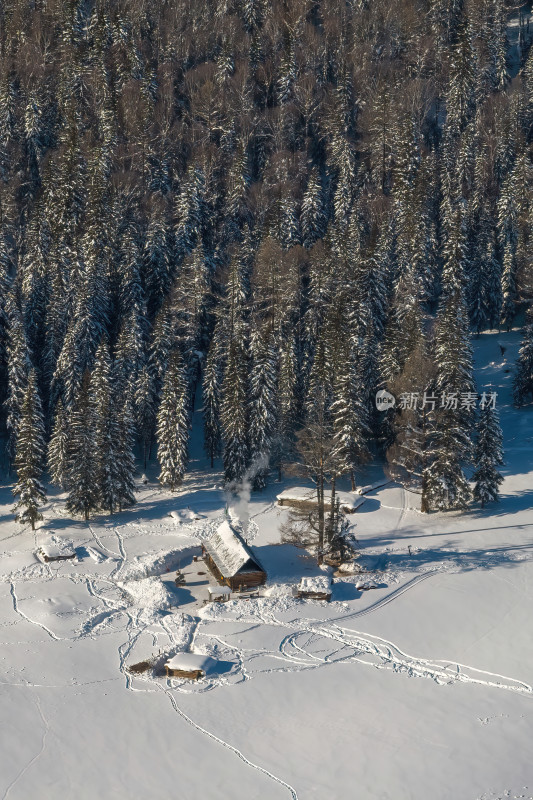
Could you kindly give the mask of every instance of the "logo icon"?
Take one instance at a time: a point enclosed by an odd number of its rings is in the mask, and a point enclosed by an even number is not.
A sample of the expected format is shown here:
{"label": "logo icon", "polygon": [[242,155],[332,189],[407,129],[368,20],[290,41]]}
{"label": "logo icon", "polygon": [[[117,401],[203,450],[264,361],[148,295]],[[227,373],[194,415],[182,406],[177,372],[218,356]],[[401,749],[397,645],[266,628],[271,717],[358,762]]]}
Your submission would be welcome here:
{"label": "logo icon", "polygon": [[386,390],[379,390],[376,394],[376,408],[380,411],[385,411],[389,409],[394,407],[396,403],[395,397]]}

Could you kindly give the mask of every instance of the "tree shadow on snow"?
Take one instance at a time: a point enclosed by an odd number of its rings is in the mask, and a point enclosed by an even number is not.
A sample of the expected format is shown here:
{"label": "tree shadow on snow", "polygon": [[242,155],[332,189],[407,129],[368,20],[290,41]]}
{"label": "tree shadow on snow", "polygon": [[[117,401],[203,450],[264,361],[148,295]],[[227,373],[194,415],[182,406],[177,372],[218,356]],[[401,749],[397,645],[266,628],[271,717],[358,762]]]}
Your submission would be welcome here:
{"label": "tree shadow on snow", "polygon": [[[379,566],[373,564],[372,569],[399,571],[404,570],[412,571],[424,567],[448,566],[458,572],[466,572],[478,570],[490,570],[500,567],[513,568],[519,566],[521,562],[533,560],[533,542],[513,545],[506,545],[489,548],[458,549],[454,548],[454,540],[447,539],[441,546],[426,548],[418,550],[413,548],[411,554],[407,550],[387,552],[380,557]],[[382,539],[380,543],[384,546],[393,543],[393,539],[386,540]],[[365,559],[371,557],[363,557],[362,562],[365,563]]]}

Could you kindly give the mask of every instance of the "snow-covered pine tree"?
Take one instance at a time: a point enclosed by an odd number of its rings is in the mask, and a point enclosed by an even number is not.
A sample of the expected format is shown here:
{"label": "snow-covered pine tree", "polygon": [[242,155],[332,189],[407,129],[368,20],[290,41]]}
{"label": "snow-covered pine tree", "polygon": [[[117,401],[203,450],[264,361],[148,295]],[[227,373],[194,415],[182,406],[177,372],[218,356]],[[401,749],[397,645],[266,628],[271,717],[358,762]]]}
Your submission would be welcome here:
{"label": "snow-covered pine tree", "polygon": [[462,131],[474,112],[475,107],[476,68],[475,52],[473,46],[474,29],[467,8],[463,6],[456,30],[455,40],[451,47],[450,69],[449,82],[446,98],[447,119],[446,124],[452,137],[458,136]]}
{"label": "snow-covered pine tree", "polygon": [[533,401],[533,320],[529,315],[527,324],[525,328],[517,362],[514,378],[514,402],[517,407],[521,407],[527,403]]}
{"label": "snow-covered pine tree", "polygon": [[31,357],[18,300],[16,296],[16,286],[9,294],[6,305],[7,331],[7,365],[8,377],[6,406],[7,416],[6,423],[8,435],[6,448],[8,457],[11,463],[14,459],[22,406],[27,384],[28,375],[31,367]]}
{"label": "snow-covered pine tree", "polygon": [[69,512],[76,515],[82,514],[87,521],[90,514],[98,505],[98,488],[96,482],[95,438],[93,409],[90,399],[90,374],[87,370],[83,376],[77,398],[70,416],[69,433],[69,470],[67,482],[69,492],[66,507]]}
{"label": "snow-covered pine tree", "polygon": [[248,375],[249,368],[248,333],[248,324],[245,313],[244,306],[246,296],[245,281],[240,264],[235,257],[231,262],[226,293],[223,306],[227,330],[224,343],[224,372],[221,397],[220,416],[224,447],[223,454],[225,479],[227,483],[237,483],[243,476],[248,463],[249,449],[248,435],[249,431],[248,422],[249,386]]}
{"label": "snow-covered pine tree", "polygon": [[517,170],[512,170],[504,180],[498,201],[498,236],[500,251],[502,255],[502,297],[501,322],[509,330],[516,313],[517,287],[517,247],[519,235],[518,226],[518,205],[519,195],[517,183]]}
{"label": "snow-covered pine tree", "polygon": [[191,253],[197,243],[203,227],[206,221],[207,211],[205,199],[206,187],[206,179],[203,169],[199,166],[192,163],[189,166],[176,201],[176,211],[177,223],[175,231],[175,250],[179,265],[185,256]]}
{"label": "snow-covered pine tree", "polygon": [[474,462],[476,466],[473,476],[475,484],[473,493],[474,499],[480,501],[482,509],[487,502],[497,501],[499,496],[499,485],[503,482],[503,478],[496,467],[503,465],[503,438],[497,410],[487,401],[480,412],[476,425],[477,438],[474,453]]}
{"label": "snow-covered pine tree", "polygon": [[[391,416],[391,438],[393,442],[386,453],[391,478],[404,484],[417,487],[421,487],[424,470],[428,462],[428,448],[433,427],[432,404],[423,401],[431,396],[435,375],[435,367],[429,353],[426,337],[422,334],[419,343],[407,359],[402,371],[388,387],[397,399],[397,405]],[[426,511],[426,497],[422,497],[422,511]]]}
{"label": "snow-covered pine tree", "polygon": [[468,404],[464,405],[462,396],[473,392],[472,369],[472,353],[469,338],[468,320],[461,292],[456,290],[444,298],[438,313],[435,333],[434,356],[436,367],[434,428],[428,451],[427,465],[422,474],[423,506],[425,510],[444,510],[465,508],[471,497],[470,487],[463,471],[463,464],[470,456],[471,445],[472,411]]}
{"label": "snow-covered pine tree", "polygon": [[112,514],[118,508],[117,465],[118,431],[116,421],[118,409],[112,401],[111,390],[111,362],[107,340],[105,336],[100,343],[96,353],[94,369],[91,377],[90,392],[90,399],[93,417],[95,450],[94,455],[96,488],[100,507],[107,510]]}
{"label": "snow-covered pine tree", "polygon": [[326,232],[327,226],[327,218],[324,201],[322,183],[317,167],[315,166],[311,169],[306,190],[303,197],[301,212],[300,223],[302,235],[302,243],[305,248],[311,248],[317,240],[323,238]]}
{"label": "snow-covered pine tree", "polygon": [[186,468],[188,460],[188,445],[190,425],[189,412],[189,394],[184,372],[183,360],[180,352],[177,350],[171,355],[163,384],[161,401],[157,417],[158,458],[161,469],[159,479],[163,486],[168,486],[172,492],[181,484]]}
{"label": "snow-covered pine tree", "polygon": [[293,454],[294,440],[303,405],[299,390],[298,363],[294,331],[289,328],[282,334],[279,350],[279,367],[277,393],[278,418],[276,424],[276,434],[273,444],[273,463],[278,467],[278,479],[281,481],[282,465],[285,460],[289,460]]}
{"label": "snow-covered pine tree", "polygon": [[135,389],[134,404],[136,416],[136,429],[141,441],[144,467],[146,469],[147,463],[151,453],[152,443],[155,430],[156,416],[156,400],[154,380],[149,365],[145,363],[138,377]]}
{"label": "snow-covered pine tree", "polygon": [[146,282],[147,302],[150,319],[153,319],[169,291],[171,283],[171,259],[170,236],[166,219],[164,206],[154,201],[146,234],[143,251],[144,272],[146,276]]}
{"label": "snow-covered pine tree", "polygon": [[344,353],[343,363],[338,366],[334,380],[334,398],[331,408],[332,421],[335,446],[343,472],[349,472],[353,491],[355,490],[355,468],[365,463],[369,457],[367,441],[370,433],[368,426],[368,413],[361,390],[361,383],[357,369],[356,356],[353,345],[348,341],[342,349]]}
{"label": "snow-covered pine tree", "polygon": [[135,458],[134,454],[135,438],[135,421],[132,401],[125,389],[125,381],[115,378],[115,385],[112,389],[113,395],[113,401],[116,411],[117,446],[116,465],[116,477],[118,510],[122,511],[124,507],[129,507],[135,503],[135,479]]}
{"label": "snow-covered pine tree", "polygon": [[253,489],[258,490],[264,489],[267,480],[273,440],[276,432],[277,412],[277,373],[278,369],[277,356],[272,334],[256,331],[252,334],[250,343],[252,358],[252,363],[250,379],[249,423],[250,461],[253,472]]}
{"label": "snow-covered pine tree", "polygon": [[475,233],[476,238],[471,273],[471,281],[469,285],[470,307],[470,317],[473,328],[478,332],[486,328],[494,328],[499,326],[502,304],[501,275],[501,266],[497,257],[494,228],[486,212],[482,211]]}
{"label": "snow-covered pine tree", "polygon": [[236,335],[230,339],[226,362],[226,367],[222,387],[221,414],[221,422],[224,446],[224,475],[227,483],[236,483],[242,479],[248,462],[248,431],[247,408],[248,401],[247,356],[244,345]]}
{"label": "snow-covered pine tree", "polygon": [[46,499],[45,489],[40,480],[43,469],[45,455],[44,422],[35,371],[32,369],[29,374],[21,410],[21,415],[17,433],[15,464],[17,475],[17,481],[12,493],[19,498],[14,508],[15,513],[19,508],[17,519],[21,524],[30,523],[33,530],[35,530],[35,522],[43,518],[38,508]]}
{"label": "snow-covered pine tree", "polygon": [[214,337],[207,358],[203,378],[203,412],[204,434],[204,445],[207,456],[210,460],[211,467],[214,467],[214,459],[219,455],[221,446],[220,414],[221,368],[216,338]]}
{"label": "snow-covered pine tree", "polygon": [[59,486],[64,490],[67,489],[68,484],[69,466],[69,430],[68,421],[63,402],[60,397],[57,403],[51,437],[48,446],[47,466],[53,483]]}

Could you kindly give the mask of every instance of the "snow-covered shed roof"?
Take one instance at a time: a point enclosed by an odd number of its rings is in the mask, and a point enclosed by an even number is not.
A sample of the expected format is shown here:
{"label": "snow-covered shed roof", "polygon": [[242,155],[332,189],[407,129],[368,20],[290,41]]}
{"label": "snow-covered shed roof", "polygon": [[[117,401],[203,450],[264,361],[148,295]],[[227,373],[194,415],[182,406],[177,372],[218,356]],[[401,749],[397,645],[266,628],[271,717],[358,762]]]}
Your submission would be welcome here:
{"label": "snow-covered shed roof", "polygon": [[[317,504],[317,497],[316,490],[305,487],[300,487],[296,486],[285,490],[276,497],[279,505],[295,503]],[[354,511],[364,502],[364,498],[358,496],[354,496],[351,492],[337,491],[336,495],[339,501],[341,510],[350,513]],[[325,503],[329,504],[330,500],[326,492]]]}
{"label": "snow-covered shed roof", "polygon": [[219,595],[230,596],[231,594],[231,590],[229,586],[223,586],[218,584],[216,585],[208,585],[208,591],[210,595],[212,595],[221,596]]}
{"label": "snow-covered shed roof", "polygon": [[178,653],[167,661],[165,665],[172,670],[180,670],[192,672],[196,670],[201,670],[205,675],[214,668],[216,663],[214,659],[206,655],[191,653]]}
{"label": "snow-covered shed roof", "polygon": [[230,578],[242,571],[264,571],[256,557],[237,531],[232,527],[228,521],[224,520],[210,537],[203,540],[203,546],[224,578]]}
{"label": "snow-covered shed roof", "polygon": [[331,591],[331,579],[329,575],[323,575],[325,576],[302,577],[298,588],[300,592],[319,593],[327,593]]}

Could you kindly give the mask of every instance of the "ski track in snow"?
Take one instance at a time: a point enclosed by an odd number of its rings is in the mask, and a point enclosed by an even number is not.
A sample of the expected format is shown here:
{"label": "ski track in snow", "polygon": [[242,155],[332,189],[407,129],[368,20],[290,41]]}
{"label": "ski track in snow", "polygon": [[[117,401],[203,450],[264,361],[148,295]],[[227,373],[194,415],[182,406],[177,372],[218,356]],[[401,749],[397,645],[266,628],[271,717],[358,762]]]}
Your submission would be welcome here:
{"label": "ski track in snow", "polygon": [[40,749],[20,771],[13,781],[7,787],[2,797],[2,800],[7,800],[12,790],[21,779],[27,771],[31,768],[44,752],[46,744],[46,740],[49,730],[49,725],[42,711],[37,694],[35,697],[35,701],[43,726],[43,731]]}
{"label": "ski track in snow", "polygon": [[[108,577],[92,574],[54,572],[77,583],[84,582],[89,596],[103,604],[100,611],[89,616],[73,637],[61,638],[43,623],[30,618],[20,609],[14,580],[7,576],[14,610],[20,618],[40,628],[54,641],[73,641],[87,636],[94,637],[107,634],[110,623],[118,617],[126,617],[126,639],[118,647],[119,670],[125,680],[125,689],[140,692],[164,691],[174,711],[195,729],[232,753],[247,766],[261,773],[285,789],[294,800],[298,800],[297,792],[291,785],[265,768],[251,761],[236,747],[198,724],[180,708],[177,698],[181,694],[194,694],[249,680],[263,673],[278,672],[290,673],[324,667],[334,663],[357,663],[414,677],[430,679],[441,685],[459,682],[506,690],[528,696],[533,693],[531,686],[519,680],[448,660],[418,657],[405,652],[396,644],[375,635],[346,628],[341,623],[368,615],[383,608],[430,577],[451,571],[445,567],[431,569],[415,575],[402,585],[366,608],[321,620],[296,618],[286,621],[277,618],[273,610],[256,603],[246,603],[243,616],[229,617],[195,618],[186,643],[179,635],[183,625],[176,618],[163,615],[154,619],[144,620],[141,609],[123,605],[118,596],[105,597],[103,583],[115,589],[128,560],[123,535],[118,526],[110,530],[117,537],[118,553],[106,547],[92,526],[88,523],[92,538],[100,549],[118,562]],[[127,662],[141,636],[147,633],[151,634],[154,647],[158,645],[158,634],[153,625],[159,628],[173,650],[193,649],[200,637],[210,650],[214,647],[218,654],[230,651],[234,666],[229,672],[196,685],[185,682],[163,682],[161,678],[133,676],[127,669]],[[235,635],[235,623],[248,626],[238,634],[265,625],[278,627],[284,632],[276,649],[245,648],[226,640],[223,625],[229,622]],[[27,764],[6,790],[2,800],[7,800],[12,789],[44,751],[47,727],[43,717],[45,727],[41,749]],[[395,528],[400,529],[407,513],[407,493],[402,488],[402,506]],[[261,658],[279,662],[279,667],[255,664]],[[125,527],[134,527],[136,531],[132,536],[149,534],[142,526],[130,524]],[[251,521],[275,507],[274,502],[250,517]],[[206,629],[212,625],[219,626],[215,634]],[[139,683],[149,684],[150,688],[140,688]],[[34,581],[28,569],[29,582]]]}
{"label": "ski track in snow", "polygon": [[201,726],[195,722],[179,707],[173,694],[166,688],[157,683],[158,688],[164,692],[168,697],[175,712],[179,714],[184,720],[198,731],[210,738],[222,746],[228,749],[248,766],[263,774],[288,791],[294,800],[298,800],[298,795],[296,791],[292,786],[263,767],[251,761],[237,748]]}
{"label": "ski track in snow", "polygon": [[10,580],[10,591],[12,598],[13,604],[13,608],[16,613],[26,621],[31,624],[39,627],[47,633],[53,640],[57,641],[61,641],[61,637],[59,637],[41,622],[32,619],[19,609],[18,604],[18,598],[16,594],[14,582]]}
{"label": "ski track in snow", "polygon": [[120,558],[121,554],[113,551],[106,547],[101,540],[94,530],[89,521],[87,523],[92,536],[97,544],[102,550],[106,552],[111,556],[115,558]]}

